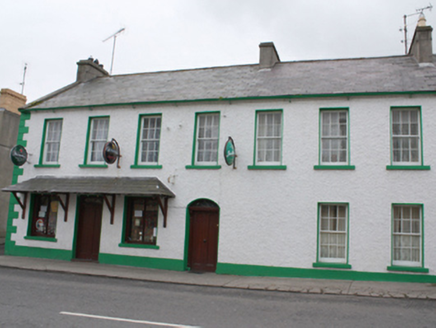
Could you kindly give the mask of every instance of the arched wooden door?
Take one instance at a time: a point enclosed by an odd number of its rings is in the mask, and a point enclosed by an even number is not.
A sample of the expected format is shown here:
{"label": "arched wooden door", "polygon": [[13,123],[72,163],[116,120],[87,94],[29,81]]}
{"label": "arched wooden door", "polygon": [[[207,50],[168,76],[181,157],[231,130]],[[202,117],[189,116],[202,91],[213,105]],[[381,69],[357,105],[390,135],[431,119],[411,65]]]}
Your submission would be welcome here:
{"label": "arched wooden door", "polygon": [[215,272],[217,263],[218,247],[219,217],[219,207],[213,202],[206,200],[201,200],[193,203],[189,206],[190,222],[190,227],[188,257],[188,267],[190,267],[191,271],[200,272]]}

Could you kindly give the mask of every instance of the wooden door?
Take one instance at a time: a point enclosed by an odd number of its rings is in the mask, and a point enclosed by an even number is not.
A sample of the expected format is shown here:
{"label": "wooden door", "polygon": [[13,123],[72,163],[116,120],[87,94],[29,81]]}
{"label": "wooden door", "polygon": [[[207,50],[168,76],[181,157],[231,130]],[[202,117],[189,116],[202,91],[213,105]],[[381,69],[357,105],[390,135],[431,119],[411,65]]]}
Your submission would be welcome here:
{"label": "wooden door", "polygon": [[218,245],[219,217],[219,212],[218,208],[190,207],[190,235],[188,257],[188,265],[192,271],[199,272],[207,271],[208,272],[216,272]]}
{"label": "wooden door", "polygon": [[103,201],[101,197],[81,196],[80,201],[79,220],[78,225],[76,245],[76,259],[94,261],[98,261],[101,228],[102,212]]}

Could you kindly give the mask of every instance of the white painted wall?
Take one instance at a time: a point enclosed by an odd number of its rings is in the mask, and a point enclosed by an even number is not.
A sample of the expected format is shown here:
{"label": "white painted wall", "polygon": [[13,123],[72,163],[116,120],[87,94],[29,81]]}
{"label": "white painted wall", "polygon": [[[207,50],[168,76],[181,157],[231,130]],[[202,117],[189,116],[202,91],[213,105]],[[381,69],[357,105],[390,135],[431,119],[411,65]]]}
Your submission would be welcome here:
{"label": "white painted wall", "polygon": [[[228,263],[308,268],[316,261],[317,233],[317,202],[348,202],[350,211],[349,260],[353,270],[361,271],[384,272],[391,263],[391,203],[424,203],[425,267],[430,268],[430,274],[436,274],[436,186],[435,181],[436,159],[436,110],[433,98],[424,96],[396,96],[398,97],[325,98],[285,101],[242,101],[143,106],[107,107],[90,110],[84,109],[32,112],[28,125],[29,133],[25,136],[31,164],[25,164],[21,181],[40,175],[75,176],[156,176],[177,195],[169,201],[168,227],[163,229],[161,214],[159,218],[157,243],[160,250],[148,249],[120,248],[124,197],[117,196],[115,224],[110,226],[109,211],[104,207],[100,252],[106,253],[177,259],[183,259],[185,240],[186,206],[195,199],[208,198],[220,205],[219,262]],[[422,106],[424,164],[433,166],[431,171],[388,171],[385,166],[390,164],[390,127],[389,115],[391,106]],[[321,107],[349,107],[351,164],[357,168],[352,171],[313,170],[314,165],[318,165],[319,111]],[[288,166],[286,171],[264,170],[248,170],[247,166],[253,164],[254,125],[256,109],[284,109],[283,164]],[[78,168],[83,160],[89,116],[110,115],[109,138],[115,138],[122,148],[121,170],[112,165],[105,169]],[[219,156],[220,170],[189,170],[184,167],[191,164],[195,112],[221,111]],[[138,116],[147,113],[162,113],[162,128],[159,164],[163,165],[163,169],[131,169],[135,156]],[[61,168],[35,168],[39,158],[44,118],[64,118],[60,157]],[[76,203],[76,198],[71,196],[68,223],[58,217],[57,244],[23,239],[27,231],[27,218],[14,220],[18,233],[11,235],[18,245],[65,249],[72,249]],[[235,170],[225,164],[221,151],[229,135],[234,139],[238,156]]]}

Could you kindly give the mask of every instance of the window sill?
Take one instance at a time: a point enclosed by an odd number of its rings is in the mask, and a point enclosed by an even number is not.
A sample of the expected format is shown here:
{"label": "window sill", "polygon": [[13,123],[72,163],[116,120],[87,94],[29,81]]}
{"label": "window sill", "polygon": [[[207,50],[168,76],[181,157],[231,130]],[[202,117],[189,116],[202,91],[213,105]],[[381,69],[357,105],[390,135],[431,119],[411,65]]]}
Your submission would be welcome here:
{"label": "window sill", "polygon": [[314,268],[327,268],[346,269],[351,269],[352,267],[352,266],[348,264],[338,263],[317,262],[313,263],[313,265]]}
{"label": "window sill", "polygon": [[421,267],[417,267],[399,266],[389,266],[388,265],[387,270],[392,271],[402,271],[411,272],[424,273],[428,273],[429,271],[429,269]]}
{"label": "window sill", "polygon": [[60,164],[35,164],[34,167],[37,168],[60,168]]}
{"label": "window sill", "polygon": [[49,237],[33,236],[25,236],[24,239],[27,240],[35,240],[40,241],[53,242],[57,242],[57,239],[53,237]]}
{"label": "window sill", "polygon": [[314,168],[314,170],[355,170],[355,166],[353,165],[315,165]]}
{"label": "window sill", "polygon": [[287,168],[287,166],[285,165],[252,165],[247,167],[249,171],[250,170],[286,170]]}
{"label": "window sill", "polygon": [[431,168],[430,166],[418,165],[387,165],[386,168],[388,170],[430,170]]}
{"label": "window sill", "polygon": [[152,249],[159,249],[160,247],[156,245],[143,244],[125,243],[121,243],[117,246],[121,247],[134,248]]}
{"label": "window sill", "polygon": [[79,167],[82,168],[108,168],[108,165],[104,164],[80,164]]}
{"label": "window sill", "polygon": [[221,169],[221,165],[186,165],[185,168],[188,169],[208,169],[210,170]]}
{"label": "window sill", "polygon": [[162,165],[131,165],[130,168],[133,169],[162,169]]}

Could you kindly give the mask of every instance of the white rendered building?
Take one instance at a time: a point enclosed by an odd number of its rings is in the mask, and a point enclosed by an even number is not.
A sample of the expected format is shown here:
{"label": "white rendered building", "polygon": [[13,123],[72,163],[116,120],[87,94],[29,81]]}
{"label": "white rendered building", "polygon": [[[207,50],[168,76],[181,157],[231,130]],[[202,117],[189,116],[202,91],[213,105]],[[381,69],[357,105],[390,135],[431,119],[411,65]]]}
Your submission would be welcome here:
{"label": "white rendered building", "polygon": [[[5,251],[8,255],[77,260],[175,270],[211,271],[226,274],[366,280],[436,282],[436,185],[435,181],[436,149],[436,71],[431,42],[432,27],[418,25],[409,55],[389,57],[293,62],[281,62],[273,43],[260,44],[260,64],[111,76],[93,59],[79,61],[77,81],[23,108],[18,142],[32,155],[23,166],[14,168],[14,185],[2,190],[12,192]],[[104,163],[102,147],[113,138],[120,146],[119,166]],[[225,145],[231,136],[237,156],[234,163],[226,164]]]}

